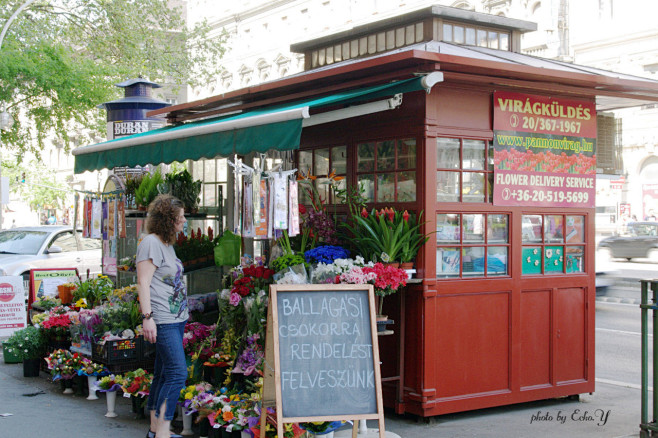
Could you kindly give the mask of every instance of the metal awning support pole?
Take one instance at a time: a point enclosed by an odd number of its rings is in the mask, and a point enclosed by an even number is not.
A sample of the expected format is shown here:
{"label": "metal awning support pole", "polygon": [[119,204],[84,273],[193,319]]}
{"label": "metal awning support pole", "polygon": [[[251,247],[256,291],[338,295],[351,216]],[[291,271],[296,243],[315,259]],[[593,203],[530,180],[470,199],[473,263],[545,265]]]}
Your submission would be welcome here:
{"label": "metal awning support pole", "polygon": [[658,331],[658,303],[657,298],[658,284],[658,280],[653,280],[651,284],[653,312],[653,354],[652,361],[653,383],[653,407],[652,405],[653,415],[650,422],[655,426],[658,419],[658,373],[656,373],[658,353],[656,349],[658,346],[658,341],[657,337]]}
{"label": "metal awning support pole", "polygon": [[[641,370],[641,409],[640,438],[647,438],[656,434],[653,433],[658,431],[658,424],[656,423],[658,418],[658,369],[657,371],[658,360],[658,279],[651,280],[641,280],[641,353],[642,357]],[[652,359],[653,383],[653,395],[652,418],[649,422],[648,414],[649,398],[649,345],[648,312],[650,309],[653,313],[653,355]],[[649,288],[652,292],[651,303],[649,303]]]}

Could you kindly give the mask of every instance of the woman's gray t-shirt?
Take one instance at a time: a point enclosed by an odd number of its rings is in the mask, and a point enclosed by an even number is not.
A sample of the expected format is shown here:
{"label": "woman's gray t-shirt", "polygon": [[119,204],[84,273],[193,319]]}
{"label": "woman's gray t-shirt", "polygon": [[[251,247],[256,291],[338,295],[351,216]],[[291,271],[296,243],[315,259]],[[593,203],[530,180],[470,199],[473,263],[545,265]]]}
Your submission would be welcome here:
{"label": "woman's gray t-shirt", "polygon": [[137,250],[136,263],[150,259],[156,267],[151,283],[150,290],[151,309],[153,313],[153,318],[156,324],[176,323],[188,320],[187,295],[186,287],[183,280],[183,267],[176,255],[172,245],[165,245],[156,234],[148,234],[140,243]]}

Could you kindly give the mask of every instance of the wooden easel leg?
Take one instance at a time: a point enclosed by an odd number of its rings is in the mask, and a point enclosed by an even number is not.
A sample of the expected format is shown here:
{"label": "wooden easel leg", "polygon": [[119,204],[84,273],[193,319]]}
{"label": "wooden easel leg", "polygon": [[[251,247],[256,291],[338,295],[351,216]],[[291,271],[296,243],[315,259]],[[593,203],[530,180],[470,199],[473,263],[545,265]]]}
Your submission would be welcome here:
{"label": "wooden easel leg", "polygon": [[354,420],[352,432],[352,438],[357,438],[358,428],[359,424],[359,420]]}
{"label": "wooden easel leg", "polygon": [[265,437],[266,423],[267,412],[267,408],[263,407],[261,408],[260,423],[260,431],[259,436]]}

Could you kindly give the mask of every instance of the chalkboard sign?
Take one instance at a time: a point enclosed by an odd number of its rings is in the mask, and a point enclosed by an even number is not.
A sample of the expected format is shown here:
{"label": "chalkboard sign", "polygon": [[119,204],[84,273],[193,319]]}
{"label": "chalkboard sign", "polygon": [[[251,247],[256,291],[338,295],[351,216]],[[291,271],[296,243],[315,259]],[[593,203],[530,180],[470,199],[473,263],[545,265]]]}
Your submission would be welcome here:
{"label": "chalkboard sign", "polygon": [[342,420],[379,419],[380,432],[384,432],[380,371],[374,307],[374,292],[371,285],[274,285],[270,287],[270,299],[266,345],[266,360],[273,369],[266,369],[263,398],[265,407],[270,405],[275,394],[278,422],[296,422]]}
{"label": "chalkboard sign", "polygon": [[368,290],[317,291],[280,291],[277,299],[279,352],[281,375],[281,392],[284,400],[283,415],[289,417],[377,413],[373,357],[373,339],[370,326]]}

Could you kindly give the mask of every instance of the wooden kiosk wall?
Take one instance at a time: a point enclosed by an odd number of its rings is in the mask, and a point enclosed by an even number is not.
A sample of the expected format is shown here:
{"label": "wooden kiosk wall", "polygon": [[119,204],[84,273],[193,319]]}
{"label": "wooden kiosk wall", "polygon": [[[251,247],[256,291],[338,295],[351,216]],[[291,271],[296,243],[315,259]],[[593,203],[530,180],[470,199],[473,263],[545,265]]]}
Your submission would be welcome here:
{"label": "wooden kiosk wall", "polygon": [[[415,203],[372,204],[376,208],[392,205],[399,209],[423,210],[428,232],[436,228],[436,213],[504,213],[509,215],[509,276],[494,278],[436,279],[436,241],[432,237],[417,260],[417,276],[423,283],[409,285],[404,294],[385,300],[385,310],[396,322],[394,329],[405,336],[380,337],[380,351],[385,405],[394,408],[398,413],[407,412],[422,416],[429,416],[589,392],[594,392],[594,309],[595,291],[594,246],[594,209],[575,209],[524,207],[497,207],[490,203],[436,203],[436,137],[451,137],[491,141],[493,137],[492,104],[492,88],[445,82],[435,86],[429,96],[425,92],[406,93],[400,109],[306,129],[302,133],[301,149],[347,144],[348,162],[356,163],[356,143],[398,137],[415,137],[417,142],[417,199]],[[585,217],[585,273],[558,275],[521,275],[522,214],[579,214]],[[353,184],[357,178],[348,165],[348,181]]]}

